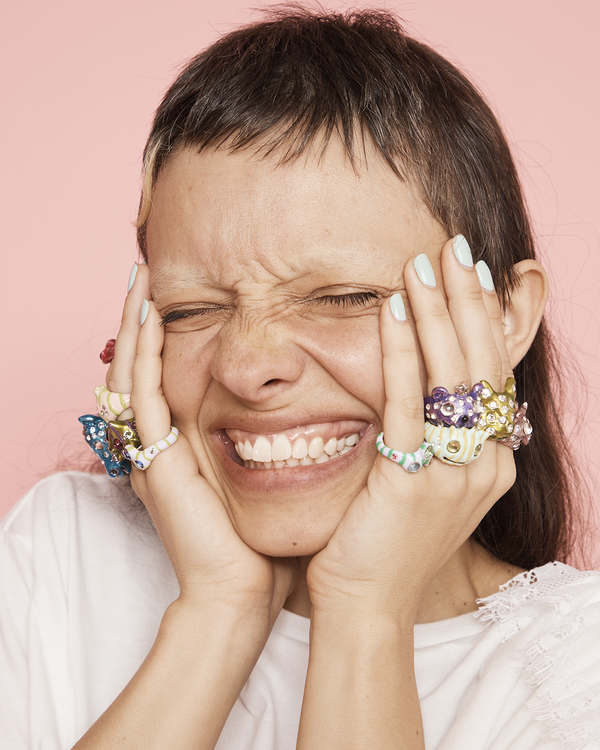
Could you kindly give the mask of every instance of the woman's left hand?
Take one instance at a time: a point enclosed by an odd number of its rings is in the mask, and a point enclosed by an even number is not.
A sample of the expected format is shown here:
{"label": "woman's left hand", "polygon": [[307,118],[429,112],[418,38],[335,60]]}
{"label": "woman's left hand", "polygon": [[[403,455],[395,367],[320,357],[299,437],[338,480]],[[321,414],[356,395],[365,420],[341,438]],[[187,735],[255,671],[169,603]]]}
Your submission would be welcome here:
{"label": "woman's left hand", "polygon": [[[413,475],[378,453],[366,486],[353,501],[325,549],[310,561],[307,577],[313,609],[324,611],[398,614],[404,622],[414,620],[429,582],[469,537],[492,505],[513,485],[515,472],[512,450],[488,439],[480,456],[467,466],[449,466],[436,459]],[[382,424],[386,446],[413,453],[424,441],[424,414],[423,395],[442,385],[452,392],[459,383],[473,384],[485,378],[498,391],[503,391],[505,382],[512,373],[504,335],[501,306],[495,293],[482,289],[476,269],[458,263],[451,240],[445,243],[441,255],[442,278],[436,279],[425,261],[425,284],[418,276],[415,265],[423,262],[424,255],[407,263],[404,274],[406,291],[414,324],[395,320],[387,300],[382,305],[380,321],[386,401]]]}

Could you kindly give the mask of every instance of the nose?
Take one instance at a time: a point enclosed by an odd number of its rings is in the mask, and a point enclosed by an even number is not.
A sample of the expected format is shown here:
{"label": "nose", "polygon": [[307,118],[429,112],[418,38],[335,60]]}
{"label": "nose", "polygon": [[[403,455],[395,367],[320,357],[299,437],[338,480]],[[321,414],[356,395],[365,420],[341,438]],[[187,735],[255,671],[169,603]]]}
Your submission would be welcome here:
{"label": "nose", "polygon": [[263,404],[290,389],[301,378],[305,365],[305,355],[299,346],[293,342],[289,331],[276,324],[264,325],[254,325],[247,320],[245,325],[235,325],[231,323],[222,328],[218,348],[212,360],[211,369],[212,376],[234,394],[246,402],[258,405]]}

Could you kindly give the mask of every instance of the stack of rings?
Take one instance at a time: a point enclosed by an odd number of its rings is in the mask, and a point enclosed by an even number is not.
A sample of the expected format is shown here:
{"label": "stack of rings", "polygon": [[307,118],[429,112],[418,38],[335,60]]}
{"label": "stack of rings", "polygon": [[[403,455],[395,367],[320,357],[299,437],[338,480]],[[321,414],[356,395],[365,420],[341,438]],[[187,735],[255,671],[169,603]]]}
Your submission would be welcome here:
{"label": "stack of rings", "polygon": [[430,464],[433,455],[444,463],[454,466],[464,466],[475,460],[481,453],[486,440],[491,439],[506,445],[514,450],[529,443],[533,432],[531,425],[526,415],[527,402],[520,407],[516,400],[516,383],[513,377],[508,377],[503,392],[496,392],[485,379],[470,388],[463,383],[457,386],[453,394],[443,387],[434,388],[431,396],[424,399],[425,424],[424,429],[424,441],[414,454],[391,449],[385,445],[383,432],[378,435],[376,445],[381,454],[397,463],[411,474]]}
{"label": "stack of rings", "polygon": [[[83,415],[77,419],[83,426],[83,433],[87,443],[102,463],[108,475],[114,477],[130,474],[132,464],[140,470],[146,470],[157,455],[176,442],[179,434],[177,428],[172,427],[168,436],[143,450],[136,428],[135,418],[130,405],[130,394],[112,392],[105,386],[98,386],[94,389],[99,415]],[[103,362],[108,363],[112,360],[114,353],[114,340],[110,339],[100,356]]]}

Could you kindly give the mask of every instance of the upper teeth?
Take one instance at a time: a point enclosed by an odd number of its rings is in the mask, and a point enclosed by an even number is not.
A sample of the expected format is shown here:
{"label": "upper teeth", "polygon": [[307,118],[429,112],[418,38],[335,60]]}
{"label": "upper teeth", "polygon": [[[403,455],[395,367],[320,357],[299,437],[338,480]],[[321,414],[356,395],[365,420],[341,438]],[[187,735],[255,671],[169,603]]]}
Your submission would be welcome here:
{"label": "upper teeth", "polygon": [[359,441],[359,433],[354,433],[340,438],[332,437],[325,443],[322,437],[314,437],[309,443],[302,437],[298,437],[292,444],[285,434],[277,434],[272,442],[265,436],[259,435],[252,446],[249,440],[236,442],[235,447],[238,455],[247,462],[256,462],[267,464],[274,462],[289,462],[285,465],[297,465],[304,459],[306,464],[315,462],[319,463],[346,452]]}

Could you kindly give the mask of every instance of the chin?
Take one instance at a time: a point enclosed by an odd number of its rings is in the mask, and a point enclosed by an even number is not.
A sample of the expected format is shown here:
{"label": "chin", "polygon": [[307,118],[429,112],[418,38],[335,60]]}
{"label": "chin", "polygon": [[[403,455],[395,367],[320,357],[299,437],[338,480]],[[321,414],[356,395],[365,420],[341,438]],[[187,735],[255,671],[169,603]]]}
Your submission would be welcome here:
{"label": "chin", "polygon": [[[326,547],[353,499],[364,488],[376,454],[374,424],[354,419],[330,420],[269,431],[259,435],[237,428],[217,429],[209,442],[216,485],[221,488],[225,505],[236,532],[245,543],[259,553],[273,557],[293,557],[314,555]],[[302,449],[302,456],[290,460],[289,453]],[[287,452],[280,456],[275,451],[283,444]]]}
{"label": "chin", "polygon": [[245,543],[253,549],[261,554],[272,557],[301,557],[314,555],[326,547],[343,515],[339,514],[338,518],[327,523],[322,520],[318,523],[311,526],[305,524],[281,524],[268,520],[263,523],[253,524],[248,529],[249,524],[236,525],[237,532]]}

